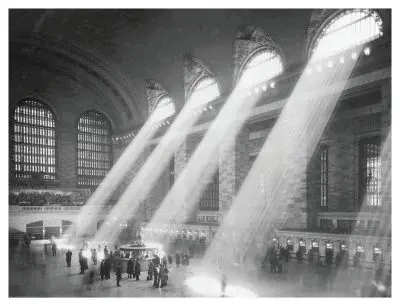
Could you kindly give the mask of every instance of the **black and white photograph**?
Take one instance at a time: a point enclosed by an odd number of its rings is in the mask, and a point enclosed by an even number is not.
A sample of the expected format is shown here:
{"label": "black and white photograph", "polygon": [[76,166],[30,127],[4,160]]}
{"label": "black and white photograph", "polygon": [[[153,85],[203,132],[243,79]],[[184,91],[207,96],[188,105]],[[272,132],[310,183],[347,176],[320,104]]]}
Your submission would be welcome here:
{"label": "black and white photograph", "polygon": [[96,8],[101,2],[90,8],[51,8],[7,7],[8,39],[3,38],[7,66],[3,66],[8,103],[3,105],[4,142],[9,141],[2,164],[4,195],[4,225],[8,227],[8,259],[8,277],[2,287],[7,288],[9,299],[38,298],[383,298],[392,298],[392,8],[301,8],[296,1],[289,8],[213,8],[184,8],[163,8],[167,3],[157,3],[155,8]]}

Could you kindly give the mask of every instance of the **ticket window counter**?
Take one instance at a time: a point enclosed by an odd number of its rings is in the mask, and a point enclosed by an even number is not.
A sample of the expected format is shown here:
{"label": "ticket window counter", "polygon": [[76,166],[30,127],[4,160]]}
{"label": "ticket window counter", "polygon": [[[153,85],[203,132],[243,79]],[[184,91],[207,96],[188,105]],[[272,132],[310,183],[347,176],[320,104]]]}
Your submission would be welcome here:
{"label": "ticket window counter", "polygon": [[294,251],[294,247],[293,242],[289,237],[286,242],[286,247],[287,251],[292,252]]}
{"label": "ticket window counter", "polygon": [[360,244],[357,244],[356,249],[356,255],[360,257],[358,258],[365,259],[365,249],[364,245]]}
{"label": "ticket window counter", "polygon": [[305,254],[306,252],[306,241],[303,239],[299,239],[299,247],[298,245],[300,252],[301,250],[301,253]]}
{"label": "ticket window counter", "polygon": [[341,242],[339,245],[339,247],[340,251],[345,252],[347,252],[348,254],[349,250],[349,247],[347,242]]}
{"label": "ticket window counter", "polygon": [[319,252],[319,242],[314,240],[311,242],[311,248],[313,252]]}
{"label": "ticket window counter", "polygon": [[325,244],[325,254],[329,253],[333,253],[333,243],[329,241],[326,241]]}
{"label": "ticket window counter", "polygon": [[383,262],[383,251],[381,246],[380,245],[377,245],[373,246],[373,261],[376,262]]}

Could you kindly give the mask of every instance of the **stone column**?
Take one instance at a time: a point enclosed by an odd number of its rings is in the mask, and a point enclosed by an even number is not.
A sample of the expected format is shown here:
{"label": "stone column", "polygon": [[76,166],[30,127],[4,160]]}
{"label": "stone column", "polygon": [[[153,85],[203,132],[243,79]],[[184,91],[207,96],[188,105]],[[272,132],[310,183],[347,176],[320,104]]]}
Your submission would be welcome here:
{"label": "stone column", "polygon": [[224,151],[220,152],[219,161],[219,211],[221,216],[228,212],[234,197],[239,192],[240,188],[248,173],[250,165],[249,158],[249,147],[248,149],[249,133],[247,127],[244,127],[237,135],[234,142],[227,147]]}
{"label": "stone column", "polygon": [[58,145],[57,143],[58,160],[57,162],[58,166],[57,173],[60,184],[59,186],[63,188],[77,188],[77,135],[76,128],[69,126],[64,127],[60,127],[58,131]]}

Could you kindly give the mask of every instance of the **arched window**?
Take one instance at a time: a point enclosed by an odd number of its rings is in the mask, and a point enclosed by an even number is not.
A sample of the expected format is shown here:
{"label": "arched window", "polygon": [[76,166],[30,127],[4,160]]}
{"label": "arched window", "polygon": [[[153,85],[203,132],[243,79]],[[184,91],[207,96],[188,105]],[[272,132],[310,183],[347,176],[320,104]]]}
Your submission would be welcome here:
{"label": "arched window", "polygon": [[175,106],[173,101],[170,97],[165,95],[166,96],[161,97],[154,110],[152,116],[155,120],[160,121],[165,119],[175,114]]}
{"label": "arched window", "polygon": [[111,166],[112,160],[111,131],[111,125],[107,118],[101,113],[94,111],[88,111],[81,115],[78,121],[78,134],[77,151],[78,173],[78,187],[95,187],[99,185],[107,173]]}
{"label": "arched window", "polygon": [[272,50],[262,50],[253,55],[251,59],[247,61],[247,63],[244,68],[241,74],[239,81],[239,88],[246,88],[258,85],[280,74],[283,70],[283,66],[281,56],[276,52]]}
{"label": "arched window", "polygon": [[364,9],[362,10],[347,10],[340,14],[335,18],[331,20],[329,24],[324,29],[314,44],[312,55],[312,60],[317,60],[325,58],[335,54],[369,42],[383,35],[382,26],[382,21],[379,15],[374,11]]}
{"label": "arched window", "polygon": [[202,105],[214,100],[220,96],[220,92],[219,87],[217,82],[214,78],[210,77],[204,77],[198,81],[191,94],[188,100],[191,103],[196,103],[194,104]]}
{"label": "arched window", "polygon": [[56,142],[55,119],[53,113],[47,105],[33,98],[28,98],[19,102],[14,109],[12,120],[11,141],[12,172],[14,177],[18,179],[33,179],[37,182],[43,180],[56,180]]}

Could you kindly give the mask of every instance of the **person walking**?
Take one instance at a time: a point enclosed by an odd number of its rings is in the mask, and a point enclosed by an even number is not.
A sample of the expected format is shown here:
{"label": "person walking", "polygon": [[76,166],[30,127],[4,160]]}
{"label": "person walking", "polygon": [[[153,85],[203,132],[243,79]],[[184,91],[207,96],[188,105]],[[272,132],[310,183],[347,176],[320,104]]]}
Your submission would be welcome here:
{"label": "person walking", "polygon": [[133,258],[130,258],[128,261],[127,266],[127,270],[128,278],[133,278],[134,264]]}
{"label": "person walking", "polygon": [[116,269],[116,273],[117,287],[121,287],[120,282],[122,278],[122,265],[120,261],[118,261]]}
{"label": "person walking", "polygon": [[109,254],[109,252],[107,246],[105,246],[104,249],[103,253],[104,251],[104,258],[107,258]]}
{"label": "person walking", "polygon": [[66,257],[67,267],[71,267],[71,265],[72,253],[69,249],[66,254]]}
{"label": "person walking", "polygon": [[138,281],[140,276],[141,268],[139,261],[139,259],[136,259],[135,266],[135,273],[136,281]]}
{"label": "person walking", "polygon": [[92,261],[94,265],[97,265],[97,252],[95,248],[93,248],[92,253]]}
{"label": "person walking", "polygon": [[176,264],[177,268],[179,268],[180,262],[180,254],[178,253],[176,253]]}

